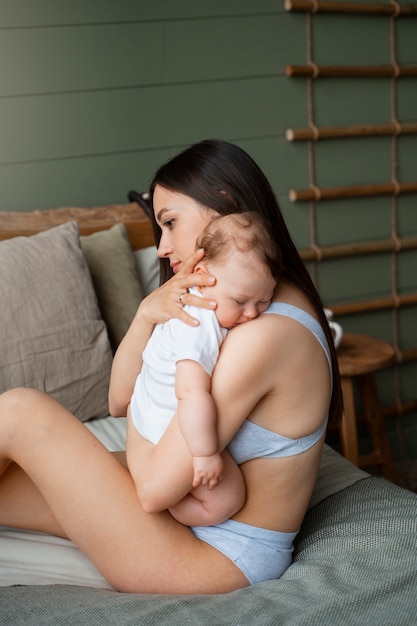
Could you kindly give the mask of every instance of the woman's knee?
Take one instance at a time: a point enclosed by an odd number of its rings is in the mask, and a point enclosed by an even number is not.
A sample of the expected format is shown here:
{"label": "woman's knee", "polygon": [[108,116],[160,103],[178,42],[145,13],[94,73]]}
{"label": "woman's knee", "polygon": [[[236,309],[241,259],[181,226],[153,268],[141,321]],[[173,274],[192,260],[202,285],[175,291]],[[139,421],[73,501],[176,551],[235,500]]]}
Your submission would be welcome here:
{"label": "woman's knee", "polygon": [[31,443],[36,439],[38,443],[42,441],[49,441],[51,434],[56,428],[59,409],[64,413],[68,413],[64,408],[42,391],[28,388],[13,388],[0,395],[0,456],[4,455],[20,464],[19,460],[22,450],[27,450],[27,445]]}
{"label": "woman's knee", "polygon": [[39,423],[41,421],[38,417],[43,417],[47,423],[49,420],[48,415],[51,413],[47,410],[50,402],[55,402],[48,395],[41,391],[29,388],[14,388],[3,392],[0,396],[0,420],[3,427],[9,424],[12,429],[23,423],[27,423],[35,421]]}
{"label": "woman's knee", "polygon": [[42,400],[47,395],[38,390],[30,388],[16,387],[3,392],[0,396],[0,412],[6,411],[15,414],[26,407],[32,407]]}

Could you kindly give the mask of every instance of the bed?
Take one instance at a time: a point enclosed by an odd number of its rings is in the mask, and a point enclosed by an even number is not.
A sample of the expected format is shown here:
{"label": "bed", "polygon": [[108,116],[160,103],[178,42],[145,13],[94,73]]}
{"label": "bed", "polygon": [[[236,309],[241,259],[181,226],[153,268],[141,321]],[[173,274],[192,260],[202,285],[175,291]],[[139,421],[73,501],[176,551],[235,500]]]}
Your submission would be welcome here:
{"label": "bed", "polygon": [[[293,564],[281,578],[223,595],[185,596],[126,594],[115,591],[81,552],[69,541],[43,534],[0,527],[0,624],[162,624],[292,625],[379,624],[409,626],[417,621],[417,495],[382,478],[370,475],[352,465],[326,444],[316,486],[295,547]],[[125,420],[108,416],[107,388],[112,356],[141,299],[158,284],[158,267],[150,224],[142,208],[134,202],[125,205],[89,208],[64,208],[26,213],[0,212],[0,268],[2,361],[0,367],[0,391],[18,385],[37,386],[56,396],[111,450],[124,449]],[[32,304],[28,307],[18,306],[19,301]]]}

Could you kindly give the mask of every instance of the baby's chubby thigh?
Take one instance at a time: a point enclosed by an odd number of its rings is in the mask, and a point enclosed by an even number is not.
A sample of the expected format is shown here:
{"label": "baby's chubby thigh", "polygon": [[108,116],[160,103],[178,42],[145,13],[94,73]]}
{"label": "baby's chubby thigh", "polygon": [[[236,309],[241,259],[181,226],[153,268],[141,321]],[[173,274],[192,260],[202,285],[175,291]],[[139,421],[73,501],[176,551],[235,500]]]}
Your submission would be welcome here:
{"label": "baby's chubby thigh", "polygon": [[233,516],[241,509],[244,504],[246,496],[246,489],[245,484],[241,470],[232,458],[228,451],[224,450],[222,454],[222,458],[224,463],[224,468],[222,480],[215,488],[209,490],[206,486],[200,486],[191,490],[191,495],[199,501],[206,510],[211,519],[216,521],[210,521],[211,524],[220,523]]}

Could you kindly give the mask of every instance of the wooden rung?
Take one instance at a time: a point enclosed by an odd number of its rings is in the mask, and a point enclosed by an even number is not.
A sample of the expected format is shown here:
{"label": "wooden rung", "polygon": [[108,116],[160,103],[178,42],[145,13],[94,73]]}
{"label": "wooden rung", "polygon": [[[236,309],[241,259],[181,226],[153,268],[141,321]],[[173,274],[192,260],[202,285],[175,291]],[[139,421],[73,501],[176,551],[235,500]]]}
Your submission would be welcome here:
{"label": "wooden rung", "polygon": [[402,5],[391,3],[391,4],[335,2],[322,0],[285,0],[284,6],[287,11],[293,11],[317,13],[322,12],[335,13],[362,14],[388,16],[392,16],[417,15],[417,6],[413,5]]}
{"label": "wooden rung", "polygon": [[301,201],[317,201],[329,199],[336,199],[354,197],[362,197],[384,195],[395,195],[399,194],[417,192],[417,182],[409,183],[395,183],[368,185],[350,186],[330,188],[320,188],[316,187],[307,189],[297,190],[290,190],[289,194],[289,198],[292,202]]}
{"label": "wooden rung", "polygon": [[[417,411],[417,400],[415,401],[411,401],[401,402],[388,406],[382,408],[382,413],[384,418],[389,418],[396,417],[405,413]],[[359,425],[365,423],[365,417],[363,413],[358,413],[356,416],[356,421]],[[339,428],[339,424],[332,423],[332,424],[328,423],[328,429],[333,431]]]}
{"label": "wooden rung", "polygon": [[[392,309],[417,305],[417,294],[408,294],[400,295],[395,298],[392,296],[384,298],[358,302],[349,302],[341,304],[331,304],[325,305],[333,311],[335,316],[356,314],[382,310],[391,308]],[[417,358],[417,352],[413,350],[411,351],[404,351],[398,358],[399,361],[410,360]]]}
{"label": "wooden rung", "polygon": [[[417,348],[414,348],[406,350],[400,352],[398,360],[401,362],[407,362],[417,360]],[[417,407],[417,401],[413,403],[413,408],[416,409]]]}
{"label": "wooden rung", "polygon": [[316,127],[310,127],[295,129],[287,129],[285,138],[289,141],[300,141],[304,140],[313,141],[321,139],[346,138],[377,136],[394,136],[408,134],[417,134],[417,122],[414,123],[390,123],[386,124],[358,125],[345,126],[325,127],[320,128]]}
{"label": "wooden rung", "polygon": [[347,77],[370,78],[389,77],[387,78],[398,77],[413,77],[417,76],[417,66],[400,66],[392,64],[377,66],[317,66],[311,63],[306,65],[286,65],[285,72],[288,77],[310,77],[314,78],[327,77]]}
{"label": "wooden rung", "polygon": [[[412,401],[407,401],[396,404],[383,408],[382,410],[384,417],[392,417],[400,415],[404,413],[415,411],[417,410],[417,400]],[[417,352],[417,349],[414,351]]]}
{"label": "wooden rung", "polygon": [[417,249],[417,237],[402,238],[359,243],[320,247],[316,246],[313,248],[299,250],[301,258],[305,261],[320,261],[325,259],[365,255],[378,253],[393,252],[398,252],[408,250]]}

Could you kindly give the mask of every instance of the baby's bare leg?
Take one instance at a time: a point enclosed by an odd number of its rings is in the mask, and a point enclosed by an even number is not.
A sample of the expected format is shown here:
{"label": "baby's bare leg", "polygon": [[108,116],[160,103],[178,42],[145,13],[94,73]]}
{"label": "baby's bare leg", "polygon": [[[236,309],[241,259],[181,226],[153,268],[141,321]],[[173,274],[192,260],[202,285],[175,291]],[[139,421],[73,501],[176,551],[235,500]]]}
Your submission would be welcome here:
{"label": "baby's bare leg", "polygon": [[222,522],[231,517],[241,509],[245,501],[246,491],[242,473],[228,452],[224,451],[222,455],[224,463],[223,479],[214,489],[208,490],[204,485],[194,489],[175,505],[169,509],[172,516],[178,521],[188,526],[211,525]]}

